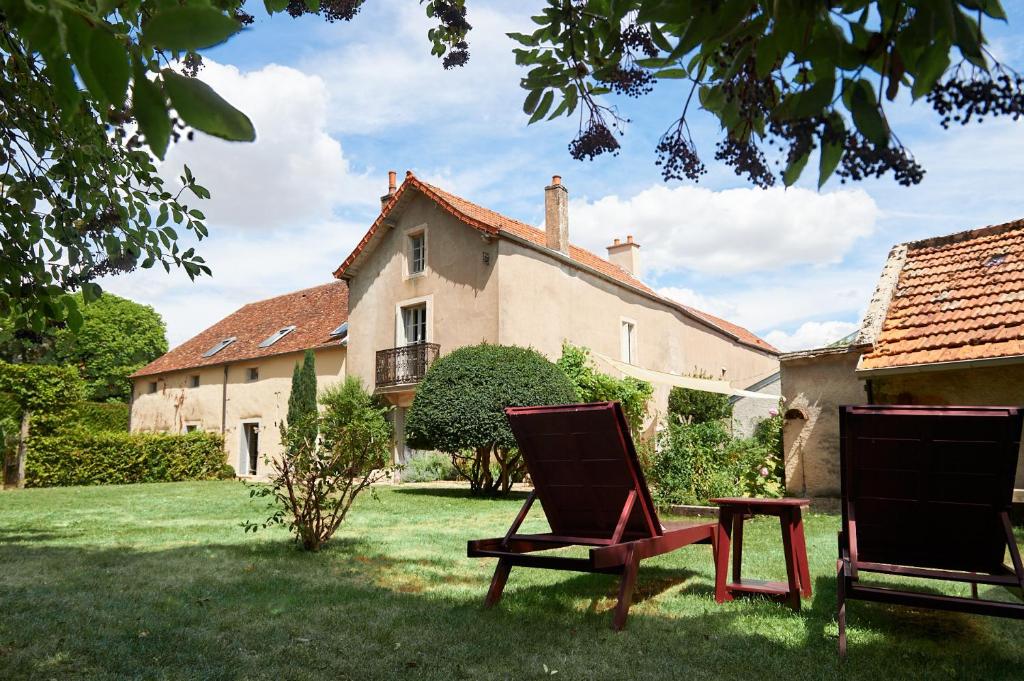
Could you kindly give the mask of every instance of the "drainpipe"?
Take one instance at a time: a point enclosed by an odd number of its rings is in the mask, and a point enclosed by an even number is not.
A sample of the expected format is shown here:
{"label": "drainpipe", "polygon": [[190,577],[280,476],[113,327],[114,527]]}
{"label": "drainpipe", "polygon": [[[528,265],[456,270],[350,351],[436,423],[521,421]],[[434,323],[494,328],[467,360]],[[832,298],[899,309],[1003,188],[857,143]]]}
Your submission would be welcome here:
{"label": "drainpipe", "polygon": [[867,404],[874,404],[874,397],[873,384],[872,379],[867,379],[865,382],[865,390],[867,397]]}
{"label": "drainpipe", "polygon": [[226,430],[226,412],[227,390],[228,369],[228,365],[225,364],[224,367],[222,389],[222,421],[221,425],[222,445],[222,451],[226,451],[226,440],[225,436]]}
{"label": "drainpipe", "polygon": [[129,409],[128,422],[128,431],[131,432],[132,430],[132,414],[134,402],[135,385],[135,381],[134,379],[130,381]]}

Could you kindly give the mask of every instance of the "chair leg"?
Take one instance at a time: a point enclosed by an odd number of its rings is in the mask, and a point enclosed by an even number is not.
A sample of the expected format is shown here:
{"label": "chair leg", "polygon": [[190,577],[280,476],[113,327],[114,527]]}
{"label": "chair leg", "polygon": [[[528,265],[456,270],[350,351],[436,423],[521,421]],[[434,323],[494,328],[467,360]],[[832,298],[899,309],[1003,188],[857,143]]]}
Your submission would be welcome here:
{"label": "chair leg", "polygon": [[497,604],[500,600],[511,569],[511,565],[506,559],[499,559],[487,594],[485,600],[485,608],[490,608]]}
{"label": "chair leg", "polygon": [[800,508],[796,508],[794,514],[794,521],[795,525],[794,534],[794,546],[795,556],[799,570],[802,597],[809,598],[812,596],[812,590],[807,553],[805,536],[802,519],[802,513]]}
{"label": "chair leg", "polygon": [[783,544],[783,549],[787,572],[788,596],[788,603],[793,610],[799,612],[801,608],[801,601],[800,570],[794,548],[793,525],[792,517],[787,513],[783,513],[780,517],[780,521]]}
{"label": "chair leg", "polygon": [[741,572],[742,560],[743,529],[745,517],[743,513],[736,513],[733,517],[733,534],[732,581],[737,584],[742,582]]}
{"label": "chair leg", "polygon": [[971,594],[973,599],[979,599],[978,587],[977,583],[971,583]]}
{"label": "chair leg", "polygon": [[639,565],[639,560],[635,551],[632,547],[626,556],[625,567],[620,582],[618,601],[614,614],[612,628],[616,631],[620,631],[624,628],[633,597]]}
{"label": "chair leg", "polygon": [[715,552],[715,568],[716,578],[715,597],[717,604],[733,600],[732,596],[727,586],[727,578],[729,566],[730,535],[732,531],[732,513],[728,507],[722,507],[720,511],[719,523],[716,531]]}
{"label": "chair leg", "polygon": [[838,608],[837,612],[838,630],[838,641],[840,658],[845,658],[847,651],[846,622],[846,594],[845,596],[846,585],[845,576],[842,559],[837,562],[837,598]]}

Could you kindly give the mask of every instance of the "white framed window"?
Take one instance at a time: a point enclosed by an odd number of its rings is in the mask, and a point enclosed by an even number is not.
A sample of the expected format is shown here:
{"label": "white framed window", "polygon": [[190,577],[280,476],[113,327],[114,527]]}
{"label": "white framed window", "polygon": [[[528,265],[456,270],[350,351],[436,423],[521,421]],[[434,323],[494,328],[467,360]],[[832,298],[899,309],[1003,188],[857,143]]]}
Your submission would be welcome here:
{"label": "white framed window", "polygon": [[420,304],[404,307],[401,310],[405,344],[409,345],[420,343],[425,343],[427,340],[427,307],[425,302]]}
{"label": "white framed window", "polygon": [[200,386],[200,375],[191,375],[189,378],[189,387],[196,388]]}
{"label": "white framed window", "polygon": [[621,361],[631,364],[637,364],[636,322],[634,320],[626,319],[620,319],[620,357]]}
{"label": "white framed window", "polygon": [[200,425],[192,423],[194,424],[186,424],[185,427],[185,431],[186,433],[190,433],[195,432],[199,430],[199,426]]}
{"label": "white framed window", "polygon": [[409,236],[409,271],[410,275],[419,274],[425,270],[426,250],[426,244],[425,233],[421,232]]}
{"label": "white framed window", "polygon": [[259,380],[259,367],[248,367],[246,370],[246,382],[255,382]]}

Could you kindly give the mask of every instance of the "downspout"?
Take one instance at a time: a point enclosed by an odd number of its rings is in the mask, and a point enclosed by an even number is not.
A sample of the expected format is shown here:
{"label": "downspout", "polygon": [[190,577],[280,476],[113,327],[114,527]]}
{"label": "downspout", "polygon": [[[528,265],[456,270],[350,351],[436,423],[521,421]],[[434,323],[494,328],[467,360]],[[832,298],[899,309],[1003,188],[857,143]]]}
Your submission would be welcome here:
{"label": "downspout", "polygon": [[227,390],[228,366],[226,363],[224,367],[222,389],[222,421],[221,425],[222,445],[222,451],[226,452],[226,440],[225,436],[226,432],[226,412]]}
{"label": "downspout", "polygon": [[135,389],[136,386],[134,378],[130,382],[129,408],[128,421],[128,432],[132,432],[132,423],[134,399]]}
{"label": "downspout", "polygon": [[872,379],[866,379],[865,384],[865,390],[867,397],[867,404],[874,404],[874,398],[873,383]]}

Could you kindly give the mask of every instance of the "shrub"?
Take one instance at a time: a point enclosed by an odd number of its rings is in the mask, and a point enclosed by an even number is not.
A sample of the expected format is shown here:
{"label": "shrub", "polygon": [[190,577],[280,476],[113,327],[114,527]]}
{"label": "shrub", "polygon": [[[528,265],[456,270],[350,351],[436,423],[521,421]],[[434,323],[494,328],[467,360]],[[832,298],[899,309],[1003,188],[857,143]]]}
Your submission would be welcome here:
{"label": "shrub", "polygon": [[119,432],[128,432],[129,427],[130,405],[118,402],[92,402],[84,401],[78,403],[74,409],[75,414],[70,423],[92,431]]}
{"label": "shrub", "polygon": [[304,418],[282,427],[283,452],[280,458],[271,460],[271,480],[269,485],[254,486],[249,493],[254,497],[269,497],[271,514],[264,523],[243,522],[246,532],[277,524],[286,525],[304,549],[317,552],[333,535],[344,520],[358,494],[374,482],[388,475],[391,447],[391,427],[387,417],[389,407],[380,404],[363,387],[358,378],[349,376],[344,382],[323,392],[319,399],[324,408],[322,413],[313,415],[315,427]]}
{"label": "shrub", "polygon": [[213,479],[220,477],[224,462],[223,443],[220,435],[210,433],[162,434],[112,432],[90,432],[83,429],[74,429],[53,435],[32,437],[29,442],[29,452],[26,465],[26,484],[34,487],[155,482]]}
{"label": "shrub", "polygon": [[[468,480],[473,494],[509,493],[512,482],[524,471],[521,456],[515,448],[515,440],[503,411],[504,407],[575,403],[576,392],[571,382],[559,368],[532,349],[485,344],[460,348],[437,360],[431,365],[418,389],[406,423],[407,440],[412,447],[437,450],[449,454],[460,475]],[[491,470],[492,459],[500,469],[496,477]]]}
{"label": "shrub", "polygon": [[574,386],[577,402],[586,403],[604,401],[617,401],[621,404],[634,439],[638,438],[648,411],[648,404],[653,394],[653,387],[650,383],[631,377],[618,378],[598,372],[590,362],[590,349],[565,342],[562,347],[562,354],[556,364],[567,376]]}
{"label": "shrub", "polygon": [[[668,413],[677,421],[689,423],[703,423],[711,421],[724,421],[732,416],[732,404],[728,395],[679,387],[673,387],[670,392],[668,400]],[[710,375],[704,372],[697,372],[691,377],[703,379],[711,379]]]}
{"label": "shrub", "polygon": [[420,456],[416,456],[407,462],[402,472],[402,477],[405,482],[428,482],[454,480],[459,479],[459,474],[451,460],[450,456],[435,452],[429,452]]}

